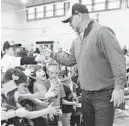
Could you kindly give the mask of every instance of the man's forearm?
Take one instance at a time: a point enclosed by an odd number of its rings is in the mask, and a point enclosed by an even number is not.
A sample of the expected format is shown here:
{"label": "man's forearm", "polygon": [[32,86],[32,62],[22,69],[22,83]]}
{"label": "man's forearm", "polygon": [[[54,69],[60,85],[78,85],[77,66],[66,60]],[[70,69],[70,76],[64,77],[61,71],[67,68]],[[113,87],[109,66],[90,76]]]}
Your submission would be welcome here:
{"label": "man's forearm", "polygon": [[21,65],[28,64],[37,64],[36,60],[35,62],[35,57],[25,57],[21,58]]}
{"label": "man's forearm", "polygon": [[75,58],[72,57],[75,57],[71,55],[64,52],[63,54],[59,52],[55,53],[53,51],[51,57],[54,59],[60,64],[64,66],[66,66],[70,67],[75,65],[76,63],[76,62]]}

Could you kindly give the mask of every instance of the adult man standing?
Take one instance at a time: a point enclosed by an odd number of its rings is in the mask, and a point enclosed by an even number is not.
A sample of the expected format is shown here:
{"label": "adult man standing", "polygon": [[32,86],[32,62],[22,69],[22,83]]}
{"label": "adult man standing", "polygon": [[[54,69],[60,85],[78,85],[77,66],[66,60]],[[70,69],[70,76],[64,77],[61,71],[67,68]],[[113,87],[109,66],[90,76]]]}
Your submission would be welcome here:
{"label": "adult man standing", "polygon": [[114,112],[114,106],[119,106],[123,101],[124,103],[124,86],[126,83],[126,74],[125,59],[122,53],[121,49],[115,36],[113,31],[109,28],[104,26],[101,26],[97,23],[91,20],[89,16],[88,10],[85,5],[79,4],[75,4],[69,9],[68,13],[63,21],[65,23],[69,22],[70,26],[75,30],[73,31],[80,33],[83,38],[82,38],[80,51],[78,57],[75,56],[75,51],[73,47],[71,47],[69,54],[64,55],[66,54],[54,53],[47,49],[43,51],[45,55],[50,55],[61,64],[67,66],[72,66],[76,64],[77,63],[79,74],[80,82],[82,90],[82,100],[81,98],[82,106],[83,122],[82,126],[112,126],[113,124]]}
{"label": "adult man standing", "polygon": [[18,49],[21,45],[20,43],[16,43],[13,41],[5,41],[3,45],[3,50],[5,53],[6,54],[2,57],[1,62],[1,68],[3,73],[5,73],[7,69],[16,67],[17,66],[23,65],[26,64],[35,64],[40,61],[44,61],[44,59],[45,61],[44,56],[30,57],[22,57],[24,58],[20,57],[16,57],[17,51],[17,47]]}

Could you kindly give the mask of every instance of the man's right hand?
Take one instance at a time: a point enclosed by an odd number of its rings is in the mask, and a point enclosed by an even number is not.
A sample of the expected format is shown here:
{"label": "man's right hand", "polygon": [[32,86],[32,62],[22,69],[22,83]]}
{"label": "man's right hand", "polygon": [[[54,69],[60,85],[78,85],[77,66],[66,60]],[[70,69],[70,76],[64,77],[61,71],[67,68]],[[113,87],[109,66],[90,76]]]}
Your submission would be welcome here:
{"label": "man's right hand", "polygon": [[35,57],[35,61],[38,62],[45,62],[45,56],[43,55],[39,55]]}
{"label": "man's right hand", "polygon": [[52,50],[46,47],[43,49],[43,54],[47,60],[48,59],[49,59],[52,53]]}

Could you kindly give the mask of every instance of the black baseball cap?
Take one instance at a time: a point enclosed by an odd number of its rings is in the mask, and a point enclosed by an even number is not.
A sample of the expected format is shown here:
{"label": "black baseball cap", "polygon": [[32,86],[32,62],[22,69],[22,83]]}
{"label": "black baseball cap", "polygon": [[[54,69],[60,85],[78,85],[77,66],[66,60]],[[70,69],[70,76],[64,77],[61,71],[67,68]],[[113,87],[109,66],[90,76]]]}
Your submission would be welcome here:
{"label": "black baseball cap", "polygon": [[22,45],[20,43],[16,43],[13,41],[5,41],[3,45],[3,51],[5,51],[5,49],[9,49],[11,47],[20,47]]}
{"label": "black baseball cap", "polygon": [[65,19],[62,19],[63,24],[64,23],[68,23],[70,18],[73,16],[71,15],[74,15],[78,13],[83,13],[81,14],[85,13],[89,13],[89,12],[86,6],[82,4],[78,3],[74,3],[76,4],[73,4],[73,6],[69,8],[69,9],[65,17],[63,18]]}

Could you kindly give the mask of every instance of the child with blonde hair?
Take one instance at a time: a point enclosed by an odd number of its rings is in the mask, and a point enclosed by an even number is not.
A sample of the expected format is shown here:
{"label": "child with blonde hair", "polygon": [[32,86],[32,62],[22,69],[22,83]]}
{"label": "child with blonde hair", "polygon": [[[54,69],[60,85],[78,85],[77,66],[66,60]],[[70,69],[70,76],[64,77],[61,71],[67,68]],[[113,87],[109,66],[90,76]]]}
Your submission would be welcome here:
{"label": "child with blonde hair", "polygon": [[[65,92],[62,84],[61,83],[61,82],[58,77],[59,77],[60,69],[59,64],[57,62],[53,61],[49,62],[49,63],[47,67],[47,71],[49,78],[45,83],[46,89],[49,90],[54,91],[55,89],[57,93],[58,92],[56,96],[52,98],[51,97],[49,101],[54,103],[52,104],[55,106],[61,106],[61,99],[65,97]],[[50,118],[49,126],[57,126],[58,124],[59,118],[62,114],[62,111],[60,110],[59,114],[55,116],[54,116],[51,114],[49,114],[49,120]]]}

